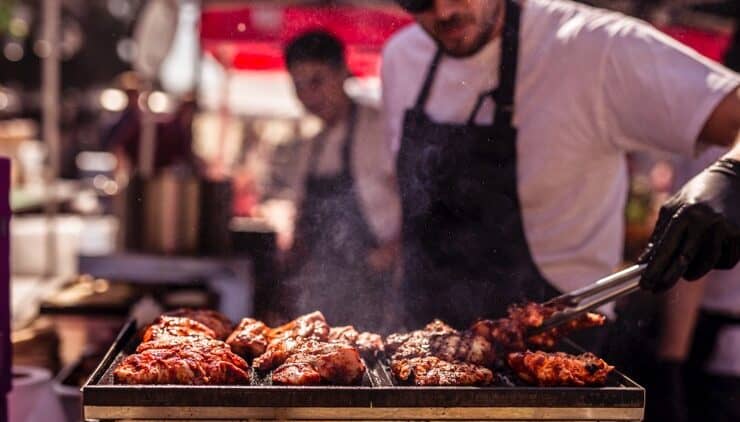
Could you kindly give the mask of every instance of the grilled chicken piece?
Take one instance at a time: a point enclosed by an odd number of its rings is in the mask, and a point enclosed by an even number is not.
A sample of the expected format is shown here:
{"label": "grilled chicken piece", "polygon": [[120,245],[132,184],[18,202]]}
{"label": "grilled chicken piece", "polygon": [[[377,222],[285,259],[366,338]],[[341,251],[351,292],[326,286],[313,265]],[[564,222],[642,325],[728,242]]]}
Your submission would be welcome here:
{"label": "grilled chicken piece", "polygon": [[378,334],[369,332],[363,332],[359,334],[355,344],[363,357],[376,359],[380,354],[384,352],[384,346],[382,337]]}
{"label": "grilled chicken piece", "polygon": [[386,343],[386,350],[393,350],[391,360],[397,360],[433,356],[449,362],[459,361],[482,366],[492,366],[495,360],[495,351],[488,339],[471,332],[461,333],[440,321],[435,320],[424,328],[405,335],[392,334]]}
{"label": "grilled chicken piece", "polygon": [[591,353],[587,353],[577,356],[559,352],[555,353],[550,353],[539,351],[510,353],[507,360],[510,366],[521,379],[529,383],[541,386],[574,386],[601,385],[605,384],[608,375],[614,368],[601,359]]}
{"label": "grilled chicken piece", "polygon": [[165,314],[166,316],[184,317],[199,322],[214,331],[215,337],[220,340],[224,340],[231,334],[233,327],[232,322],[224,315],[218,312],[211,310],[182,308]]}
{"label": "grilled chicken piece", "polygon": [[292,321],[274,329],[270,330],[269,339],[290,338],[315,338],[320,340],[327,341],[329,336],[330,328],[325,318],[321,312],[317,311],[304,315]]}
{"label": "grilled chicken piece", "polygon": [[329,333],[328,340],[334,342],[343,342],[354,345],[357,341],[360,333],[352,326],[343,326],[339,327],[331,327]]}
{"label": "grilled chicken piece", "polygon": [[384,349],[382,338],[379,334],[364,332],[360,333],[352,326],[344,326],[340,327],[331,327],[329,335],[329,342],[342,342],[356,347],[364,358],[369,359],[375,359]]}
{"label": "grilled chicken piece", "polygon": [[263,322],[248,318],[244,318],[226,341],[235,353],[247,359],[254,358],[261,355],[265,352],[269,342],[268,338],[270,330]]}
{"label": "grilled chicken piece", "polygon": [[489,369],[479,366],[461,362],[450,362],[431,356],[407,359],[393,360],[391,366],[391,370],[398,379],[405,382],[410,382],[418,386],[459,386],[488,385],[493,381],[493,374]]}
{"label": "grilled chicken piece", "polygon": [[561,308],[530,302],[523,305],[514,305],[508,309],[509,317],[495,320],[484,320],[478,321],[471,326],[470,331],[487,339],[500,349],[506,351],[522,351],[526,349],[527,345],[538,348],[551,349],[556,345],[559,339],[571,332],[592,327],[601,326],[605,323],[605,316],[595,313],[589,312],[576,319],[538,335],[525,339],[527,329],[540,327],[546,319]]}
{"label": "grilled chicken piece", "polygon": [[322,380],[321,374],[309,363],[305,362],[297,362],[295,363],[285,363],[273,371],[272,376],[272,383],[284,385],[301,385],[305,386],[312,385],[317,385],[321,384]]}
{"label": "grilled chicken piece", "polygon": [[206,326],[201,323],[191,319],[182,317],[160,316],[145,332],[142,338],[143,342],[169,337],[189,336],[190,337],[202,337],[216,339],[216,333]]}
{"label": "grilled chicken piece", "polygon": [[254,359],[252,363],[255,368],[265,371],[273,369],[284,363],[287,359],[301,343],[304,339],[285,338],[286,339],[273,340],[267,347],[264,353]]}
{"label": "grilled chicken piece", "polygon": [[318,374],[321,382],[337,385],[351,385],[356,384],[361,380],[366,368],[356,348],[346,343],[328,343],[311,340],[300,344],[281,366],[273,372],[273,383],[296,385],[316,384],[316,374]]}
{"label": "grilled chicken piece", "polygon": [[150,349],[126,357],[114,371],[114,378],[117,383],[128,384],[174,384],[197,385],[235,384],[247,384],[250,380],[249,369],[245,361],[225,349],[217,353],[213,353],[190,348],[163,348],[159,349]]}

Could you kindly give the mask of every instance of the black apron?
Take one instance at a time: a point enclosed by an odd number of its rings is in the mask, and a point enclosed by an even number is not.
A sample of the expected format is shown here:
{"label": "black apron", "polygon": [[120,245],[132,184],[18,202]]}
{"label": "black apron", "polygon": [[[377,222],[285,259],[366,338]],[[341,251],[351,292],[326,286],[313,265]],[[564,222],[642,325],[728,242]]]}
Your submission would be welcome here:
{"label": "black apron", "polygon": [[721,314],[702,309],[698,317],[694,332],[694,337],[686,367],[686,379],[687,399],[689,407],[689,420],[705,422],[732,422],[740,420],[740,378],[730,375],[726,376],[711,374],[706,371],[706,367],[717,344],[721,332],[725,327],[740,326],[740,317]]}
{"label": "black apron", "polygon": [[[403,299],[408,327],[417,327],[434,318],[440,318],[457,327],[465,327],[479,317],[503,316],[508,305],[525,300],[540,301],[557,294],[540,273],[531,256],[524,232],[517,189],[517,130],[512,124],[518,54],[520,7],[515,1],[507,0],[499,85],[494,91],[481,94],[466,124],[436,123],[424,110],[442,54],[439,50],[433,59],[414,107],[406,111],[397,166],[402,205],[402,231],[404,268]],[[481,104],[489,95],[496,104],[493,125],[476,125],[474,121]]]}
{"label": "black apron", "polygon": [[347,126],[347,131],[342,148],[342,169],[338,174],[327,176],[316,174],[316,168],[324,143],[319,140],[312,146],[309,171],[305,186],[305,194],[296,231],[298,238],[307,252],[306,259],[290,287],[298,289],[294,310],[295,314],[321,310],[332,325],[355,324],[364,329],[373,329],[382,318],[376,304],[384,294],[380,289],[378,275],[373,273],[366,264],[366,259],[371,249],[377,247],[378,243],[362,213],[351,166],[357,116],[357,106],[353,103]]}

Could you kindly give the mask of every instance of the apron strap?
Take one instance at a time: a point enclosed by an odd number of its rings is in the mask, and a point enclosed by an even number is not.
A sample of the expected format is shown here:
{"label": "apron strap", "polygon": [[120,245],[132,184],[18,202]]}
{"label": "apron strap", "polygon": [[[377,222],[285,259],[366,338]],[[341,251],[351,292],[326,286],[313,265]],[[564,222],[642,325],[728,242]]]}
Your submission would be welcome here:
{"label": "apron strap", "polygon": [[493,92],[493,96],[496,103],[494,118],[494,125],[503,125],[503,127],[513,127],[513,118],[517,69],[518,61],[521,6],[514,0],[506,0],[506,11],[502,47],[501,63],[499,72],[500,76],[500,81],[499,85]]}
{"label": "apron strap", "polygon": [[351,168],[352,149],[355,138],[355,132],[357,121],[358,108],[356,103],[352,102],[344,141],[342,151],[342,172],[347,175],[351,179],[353,179]]}
{"label": "apron strap", "polygon": [[[341,172],[351,174],[350,167],[351,146],[353,142],[357,116],[357,104],[352,100],[350,107],[349,115],[341,154],[342,164]],[[318,163],[325,148],[326,140],[324,139],[314,139],[311,148],[309,159],[309,166],[308,175],[310,176],[315,174]]]}
{"label": "apron strap", "polygon": [[418,110],[423,110],[428,99],[438,66],[441,60],[443,53],[441,49],[438,46],[436,52],[429,67],[423,84],[419,94],[416,101],[414,108]]}

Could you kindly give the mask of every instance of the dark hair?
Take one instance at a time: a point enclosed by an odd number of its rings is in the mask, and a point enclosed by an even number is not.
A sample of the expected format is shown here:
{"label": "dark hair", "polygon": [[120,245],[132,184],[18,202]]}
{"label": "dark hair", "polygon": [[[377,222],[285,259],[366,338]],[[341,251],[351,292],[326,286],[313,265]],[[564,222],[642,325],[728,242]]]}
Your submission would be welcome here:
{"label": "dark hair", "polygon": [[342,42],[336,37],[328,32],[321,30],[315,30],[301,34],[289,42],[284,51],[285,60],[288,67],[292,66],[298,62],[305,61],[316,61],[328,64],[338,68],[346,66],[344,54],[344,48]]}

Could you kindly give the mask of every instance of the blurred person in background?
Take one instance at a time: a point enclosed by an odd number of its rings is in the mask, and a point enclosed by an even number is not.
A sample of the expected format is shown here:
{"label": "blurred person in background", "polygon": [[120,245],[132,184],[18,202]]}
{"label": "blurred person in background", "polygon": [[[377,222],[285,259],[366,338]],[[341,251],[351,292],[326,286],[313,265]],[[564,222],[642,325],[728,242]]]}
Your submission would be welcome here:
{"label": "blurred person in background", "polygon": [[292,297],[293,315],[320,309],[333,325],[354,324],[364,330],[379,330],[385,322],[383,307],[398,253],[398,241],[394,236],[400,224],[400,209],[391,162],[384,144],[381,118],[378,110],[354,102],[345,92],[344,83],[350,75],[341,41],[327,32],[311,31],[296,38],[285,48],[285,59],[298,98],[308,112],[322,120],[322,131],[300,147],[292,183],[293,199],[298,206],[293,245],[285,261],[290,274],[283,287]]}
{"label": "blurred person in background", "polygon": [[[153,115],[156,122],[156,127],[154,157],[154,171],[158,170],[171,165],[185,163],[199,168],[200,164],[192,149],[193,136],[192,127],[194,117],[197,110],[197,103],[193,95],[183,95],[173,114]],[[140,97],[142,93],[139,80],[133,72],[127,72],[119,77],[119,85],[126,94],[127,98],[127,105],[115,122],[105,134],[103,142],[104,147],[115,154],[121,168],[129,174],[138,169],[139,160],[142,123],[142,114]]]}
{"label": "blurred person in background", "polygon": [[[698,422],[723,422],[740,421],[740,267],[731,270],[712,271],[697,283],[681,283],[671,290],[665,298],[654,375],[648,382],[657,390],[673,393],[655,397],[657,402],[648,407],[647,422],[667,420]],[[727,148],[711,147],[695,159],[678,159],[675,164],[675,188],[682,186],[709,165],[727,153]],[[734,40],[725,59],[726,66],[740,71],[740,6],[736,7],[738,26],[735,31]]]}

